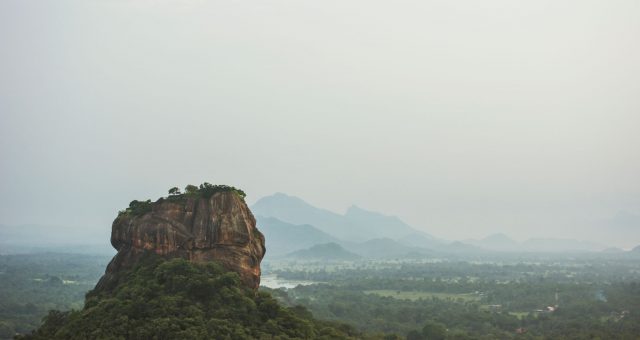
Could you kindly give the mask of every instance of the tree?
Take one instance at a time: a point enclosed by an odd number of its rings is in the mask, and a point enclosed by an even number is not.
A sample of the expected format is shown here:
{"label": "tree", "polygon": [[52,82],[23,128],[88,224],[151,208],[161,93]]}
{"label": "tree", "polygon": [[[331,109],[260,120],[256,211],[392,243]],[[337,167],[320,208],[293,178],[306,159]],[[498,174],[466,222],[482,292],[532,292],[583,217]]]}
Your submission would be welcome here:
{"label": "tree", "polygon": [[131,201],[128,209],[126,210],[129,212],[133,215],[136,216],[140,216],[145,214],[151,211],[152,209],[152,205],[151,200],[142,201],[134,200],[132,201]]}
{"label": "tree", "polygon": [[185,193],[188,194],[194,194],[198,192],[198,187],[197,187],[194,185],[193,185],[190,184],[185,187]]}
{"label": "tree", "polygon": [[416,330],[413,330],[409,332],[406,337],[407,340],[423,340],[425,339],[421,333]]}
{"label": "tree", "polygon": [[176,195],[180,195],[181,193],[179,188],[177,187],[173,187],[169,189],[168,193],[172,196]]}
{"label": "tree", "polygon": [[444,325],[440,323],[432,321],[427,321],[422,331],[422,335],[427,339],[440,340],[444,340],[446,336],[446,329]]}

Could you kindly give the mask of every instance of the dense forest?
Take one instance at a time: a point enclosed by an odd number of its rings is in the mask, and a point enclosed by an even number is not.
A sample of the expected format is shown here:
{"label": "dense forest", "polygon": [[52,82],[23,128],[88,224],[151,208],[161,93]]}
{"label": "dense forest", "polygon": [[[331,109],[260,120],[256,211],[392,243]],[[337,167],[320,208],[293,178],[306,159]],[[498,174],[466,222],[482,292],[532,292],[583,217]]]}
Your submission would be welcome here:
{"label": "dense forest", "polygon": [[241,285],[238,273],[225,271],[218,263],[194,264],[182,259],[165,260],[157,256],[149,256],[131,270],[121,274],[120,283],[112,291],[89,291],[83,310],[50,311],[44,320],[43,325],[31,334],[17,337],[21,339],[79,339],[102,338],[159,339],[222,339],[289,338],[346,339],[359,336],[351,327],[333,322],[315,320],[304,307],[284,308],[266,292],[256,292]]}
{"label": "dense forest", "polygon": [[[634,259],[594,258],[550,258],[545,260],[498,262],[450,261],[369,261],[265,263],[265,272],[293,282],[305,280],[306,284],[287,289],[261,288],[258,294],[239,286],[236,275],[225,272],[215,265],[199,266],[178,261],[170,262],[154,262],[129,273],[125,283],[112,292],[90,292],[84,305],[85,293],[91,290],[104,271],[108,256],[45,254],[0,256],[0,339],[10,339],[17,333],[34,339],[55,338],[110,337],[135,330],[135,336],[146,337],[157,328],[168,338],[184,337],[207,338],[214,332],[231,338],[276,337],[329,337],[433,339],[611,339],[638,339],[640,327],[640,266]],[[30,332],[39,327],[44,316],[45,324],[35,334]]]}
{"label": "dense forest", "polygon": [[304,305],[319,318],[343,321],[370,332],[396,333],[415,339],[434,338],[433,332],[444,329],[443,337],[449,339],[538,338],[545,339],[638,339],[640,330],[640,266],[635,259],[585,257],[579,258],[557,256],[543,261],[496,263],[461,261],[412,261],[396,262],[392,261],[346,262],[339,263],[290,261],[268,266],[281,278],[316,283],[288,289],[278,289],[272,293],[285,303]]}
{"label": "dense forest", "polygon": [[12,338],[16,333],[27,333],[39,326],[43,317],[51,310],[59,310],[82,309],[86,292],[92,289],[102,274],[111,256],[103,255],[99,256],[72,254],[40,253],[42,254],[8,255],[0,256],[0,339]]}

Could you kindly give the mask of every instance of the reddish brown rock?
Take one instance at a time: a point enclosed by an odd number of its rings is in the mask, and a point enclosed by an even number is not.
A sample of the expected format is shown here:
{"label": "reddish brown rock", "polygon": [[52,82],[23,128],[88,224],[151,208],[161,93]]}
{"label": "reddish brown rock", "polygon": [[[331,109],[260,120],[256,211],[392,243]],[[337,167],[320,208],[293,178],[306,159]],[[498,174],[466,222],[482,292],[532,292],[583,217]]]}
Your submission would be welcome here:
{"label": "reddish brown rock", "polygon": [[169,258],[180,257],[195,262],[217,261],[230,270],[237,272],[246,286],[257,289],[260,282],[260,263],[265,253],[264,237],[256,227],[256,220],[241,196],[234,192],[219,192],[209,198],[205,198],[198,195],[175,197],[171,199],[163,199],[151,204],[151,211],[137,216],[130,214],[121,214],[113,221],[111,243],[118,251],[108,266],[105,274],[96,286],[97,290],[110,288],[117,284],[119,272],[135,265],[144,254],[150,252]]}

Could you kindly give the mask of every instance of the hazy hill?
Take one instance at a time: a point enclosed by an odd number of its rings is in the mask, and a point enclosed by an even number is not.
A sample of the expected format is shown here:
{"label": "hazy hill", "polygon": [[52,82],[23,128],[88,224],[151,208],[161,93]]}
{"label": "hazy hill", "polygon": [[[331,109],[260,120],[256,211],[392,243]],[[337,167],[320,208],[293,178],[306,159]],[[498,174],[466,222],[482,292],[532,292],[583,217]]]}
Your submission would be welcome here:
{"label": "hazy hill", "polygon": [[[571,252],[594,252],[606,250],[608,247],[598,244],[590,242],[571,239],[543,238],[532,238],[522,242],[518,242],[503,234],[494,234],[488,236],[481,240],[465,240],[464,243],[478,247],[486,250],[508,252],[535,252],[548,253]],[[606,251],[611,251],[614,249],[609,249]]]}
{"label": "hazy hill", "polygon": [[267,217],[273,217],[285,222],[293,224],[308,224],[343,241],[361,242],[376,238],[391,238],[396,239],[421,232],[414,229],[396,217],[383,215],[379,213],[365,210],[354,206],[350,207],[344,215],[339,214],[313,206],[299,198],[279,193],[259,199],[251,208],[254,214]]}
{"label": "hazy hill", "polygon": [[256,215],[258,229],[265,235],[266,254],[266,258],[281,256],[295,251],[311,247],[315,245],[337,241],[337,239],[330,235],[310,225],[295,225],[281,221],[275,218]]}
{"label": "hazy hill", "polygon": [[347,229],[345,231],[343,216],[337,214],[327,210],[317,208],[311,205],[299,198],[280,193],[262,198],[252,205],[251,209],[254,214],[266,217],[273,217],[285,222],[298,225],[312,225],[325,232],[339,238],[344,238],[345,236],[356,237],[355,233]]}
{"label": "hazy hill", "polygon": [[589,242],[570,239],[535,238],[524,241],[521,245],[521,250],[535,252],[585,252],[600,251],[607,247]]}
{"label": "hazy hill", "polygon": [[504,234],[495,234],[485,237],[481,242],[482,246],[489,248],[487,249],[502,250],[516,250],[518,247],[518,243]]}
{"label": "hazy hill", "polygon": [[620,248],[614,247],[608,247],[610,248],[603,249],[602,252],[605,253],[611,253],[609,254],[618,253],[624,253],[624,250]]}
{"label": "hazy hill", "polygon": [[397,217],[384,215],[377,212],[369,211],[353,205],[349,208],[344,216],[346,223],[350,228],[364,232],[369,232],[371,237],[369,238],[392,238],[396,239],[404,236],[416,234],[420,232],[406,224]]}
{"label": "hazy hill", "polygon": [[407,246],[389,238],[379,238],[373,239],[361,243],[353,244],[343,244],[344,247],[357,254],[366,258],[380,259],[397,258],[403,258],[409,256],[414,258],[417,254],[428,255],[432,253],[430,250],[423,248]]}
{"label": "hazy hill", "polygon": [[437,239],[430,235],[422,232],[417,232],[398,238],[397,241],[407,246],[412,247],[418,247],[432,249],[436,249],[441,247],[445,245],[444,241]]}
{"label": "hazy hill", "polygon": [[486,237],[481,240],[466,240],[465,243],[479,247],[489,250],[498,251],[517,251],[519,247],[519,243],[510,238],[504,234],[499,233],[497,234],[493,234]]}
{"label": "hazy hill", "polygon": [[360,259],[360,256],[344,249],[343,247],[336,243],[328,243],[315,245],[308,249],[298,250],[287,255],[287,258],[293,260],[297,259],[308,260],[342,261],[350,261]]}
{"label": "hazy hill", "polygon": [[453,253],[462,254],[464,253],[469,254],[473,254],[486,253],[487,251],[486,249],[478,247],[474,245],[469,244],[458,241],[455,241],[440,248],[439,250],[445,253]]}

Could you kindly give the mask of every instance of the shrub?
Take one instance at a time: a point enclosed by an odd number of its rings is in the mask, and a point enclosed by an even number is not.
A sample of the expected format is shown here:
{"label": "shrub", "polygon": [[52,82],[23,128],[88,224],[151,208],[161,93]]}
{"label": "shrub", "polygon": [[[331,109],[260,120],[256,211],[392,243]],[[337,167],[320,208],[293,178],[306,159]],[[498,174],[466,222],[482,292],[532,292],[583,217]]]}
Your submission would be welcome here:
{"label": "shrub", "polygon": [[128,208],[123,211],[119,211],[119,215],[123,215],[140,216],[152,211],[152,204],[151,200],[142,201],[134,200],[130,202],[130,203]]}

